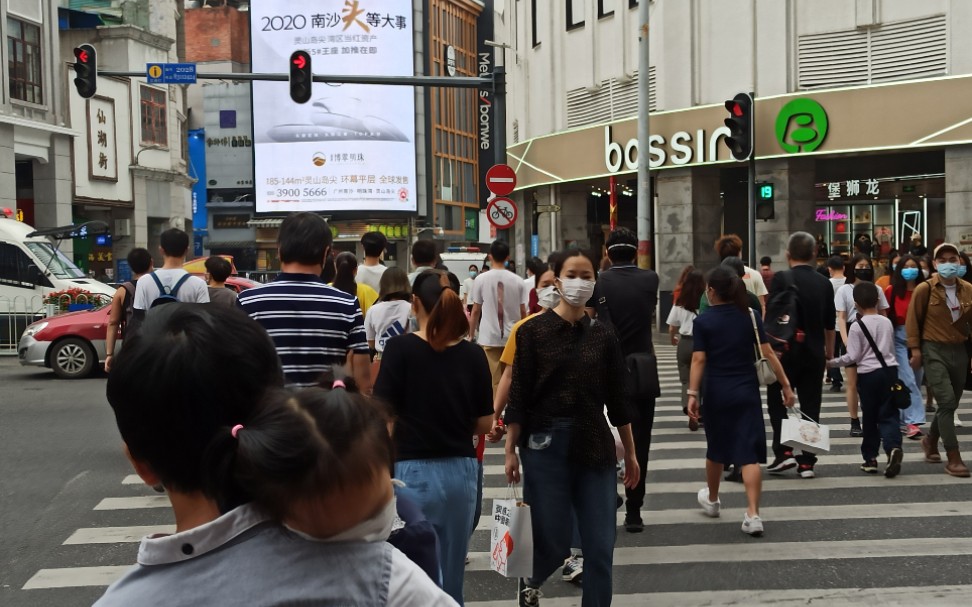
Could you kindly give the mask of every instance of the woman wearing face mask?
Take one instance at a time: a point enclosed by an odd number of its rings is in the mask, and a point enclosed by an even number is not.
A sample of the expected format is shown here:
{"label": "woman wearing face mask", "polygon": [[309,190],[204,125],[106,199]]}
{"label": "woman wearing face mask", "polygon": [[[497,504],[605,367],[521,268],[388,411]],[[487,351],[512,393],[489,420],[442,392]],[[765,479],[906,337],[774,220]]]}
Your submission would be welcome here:
{"label": "woman wearing face mask", "polygon": [[468,312],[471,312],[472,308],[472,304],[469,300],[469,297],[472,291],[474,281],[479,273],[478,269],[476,265],[470,265],[468,268],[468,275],[463,282],[461,292],[462,303]]}
{"label": "woman wearing face mask", "polygon": [[919,260],[909,253],[899,259],[892,284],[887,287],[884,292],[890,306],[888,315],[894,327],[895,354],[898,365],[898,377],[911,392],[911,407],[901,411],[901,421],[906,437],[912,440],[918,440],[924,435],[919,427],[925,423],[925,408],[920,389],[923,377],[923,368],[912,369],[909,363],[909,353],[907,345],[906,325],[907,313],[915,288],[925,281],[919,266]]}
{"label": "woman wearing face mask", "polygon": [[[849,326],[857,319],[857,311],[853,297],[853,287],[859,281],[873,282],[874,274],[872,260],[861,253],[853,257],[850,265],[851,271],[847,277],[845,284],[838,289],[835,295],[835,307],[837,311],[837,325],[843,343],[847,343]],[[857,389],[857,375],[855,367],[850,366],[846,368],[846,401],[851,423],[850,437],[863,437],[863,432],[858,415],[859,407],[859,399]],[[880,314],[886,315],[889,307],[883,291],[875,287],[879,293],[878,309]]]}
{"label": "woman wearing face mask", "polygon": [[473,529],[479,471],[472,436],[488,433],[492,423],[492,385],[490,369],[483,350],[464,339],[470,327],[458,296],[458,279],[453,287],[446,272],[431,270],[418,275],[413,286],[413,314],[418,319],[419,331],[387,340],[381,367],[374,389],[375,396],[390,404],[396,417],[394,440],[397,456],[394,475],[407,485],[403,492],[419,503],[425,516],[435,529],[440,542],[443,589],[461,605],[466,554]]}
{"label": "woman wearing face mask", "polygon": [[896,252],[891,252],[889,259],[889,263],[887,267],[887,272],[882,276],[876,279],[875,283],[880,289],[885,290],[891,285],[897,268],[901,261],[902,255]]}
{"label": "woman wearing face mask", "polygon": [[577,250],[569,250],[552,263],[561,302],[549,313],[538,315],[519,328],[509,403],[507,409],[506,476],[510,483],[520,482],[520,456],[524,471],[524,500],[531,505],[534,540],[534,576],[518,581],[519,605],[539,605],[540,585],[561,566],[571,547],[572,517],[576,513],[584,556],[583,607],[611,604],[613,554],[616,531],[616,458],[614,438],[603,413],[605,403],[612,424],[617,427],[624,447],[625,487],[635,487],[640,475],[630,425],[633,412],[626,395],[624,362],[618,340],[612,328],[591,320],[584,310],[594,290],[596,276],[593,261]]}

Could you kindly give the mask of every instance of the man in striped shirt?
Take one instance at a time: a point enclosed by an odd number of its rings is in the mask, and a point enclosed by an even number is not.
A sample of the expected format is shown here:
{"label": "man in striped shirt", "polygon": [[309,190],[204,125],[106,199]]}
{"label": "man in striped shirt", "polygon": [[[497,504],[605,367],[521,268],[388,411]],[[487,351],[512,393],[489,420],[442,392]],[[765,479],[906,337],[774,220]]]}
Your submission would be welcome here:
{"label": "man in striped shirt", "polygon": [[265,328],[272,339],[283,367],[286,383],[293,387],[315,386],[320,375],[331,370],[332,365],[342,365],[350,355],[354,378],[363,392],[370,392],[371,385],[369,351],[358,298],[325,284],[320,278],[324,261],[331,247],[332,235],[326,221],[318,215],[303,212],[289,215],[281,225],[278,238],[281,272],[273,282],[246,290],[240,294],[239,302],[244,311]]}

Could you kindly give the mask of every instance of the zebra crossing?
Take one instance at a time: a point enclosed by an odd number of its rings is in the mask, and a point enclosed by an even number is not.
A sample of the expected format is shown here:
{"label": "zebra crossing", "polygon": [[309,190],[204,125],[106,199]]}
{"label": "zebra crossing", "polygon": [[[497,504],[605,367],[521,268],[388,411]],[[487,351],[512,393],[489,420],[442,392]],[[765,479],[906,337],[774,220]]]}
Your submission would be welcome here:
{"label": "zebra crossing", "polygon": [[[721,519],[707,519],[698,509],[694,496],[704,482],[704,432],[689,432],[681,408],[673,347],[658,346],[663,397],[659,398],[648,472],[648,494],[642,515],[647,528],[642,534],[628,534],[620,526],[624,512],[618,512],[619,527],[615,553],[615,605],[843,605],[881,603],[888,605],[967,605],[972,585],[972,481],[945,476],[941,466],[922,463],[919,444],[906,440],[903,474],[894,479],[860,473],[859,439],[850,438],[843,393],[824,392],[823,422],[831,425],[832,453],[819,458],[816,480],[799,479],[793,471],[781,476],[764,475],[762,515],[767,528],[764,538],[751,538],[739,532],[745,501],[741,484],[725,483],[722,490],[723,511]],[[91,509],[88,526],[73,530],[59,546],[48,546],[49,565],[33,574],[21,588],[36,605],[88,605],[133,564],[140,538],[153,533],[172,533],[173,525],[167,499],[144,486],[135,475],[127,475]],[[489,516],[482,516],[472,539],[466,578],[466,604],[473,607],[514,606],[515,583],[489,570]],[[506,497],[502,444],[486,449],[485,513],[493,500]],[[544,585],[542,606],[579,606],[581,589],[554,576]],[[972,430],[958,429],[963,450],[972,456]]]}

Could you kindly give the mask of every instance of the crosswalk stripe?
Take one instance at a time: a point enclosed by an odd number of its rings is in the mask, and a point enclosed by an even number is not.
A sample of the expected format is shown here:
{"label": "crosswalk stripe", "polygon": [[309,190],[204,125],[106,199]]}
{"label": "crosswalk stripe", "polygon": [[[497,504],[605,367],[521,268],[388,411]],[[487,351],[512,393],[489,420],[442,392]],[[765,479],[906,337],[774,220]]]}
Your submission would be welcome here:
{"label": "crosswalk stripe", "polygon": [[[734,590],[616,594],[611,604],[615,607],[683,607],[690,605],[703,607],[723,605],[771,605],[775,607],[794,607],[810,605],[826,605],[830,607],[849,607],[869,604],[874,605],[965,605],[972,594],[972,585],[956,585],[952,586],[917,586],[882,588],[823,588]],[[578,607],[580,597],[545,597],[542,601],[543,607]],[[510,607],[512,599],[501,600],[465,602],[466,607]]]}
{"label": "crosswalk stripe", "polygon": [[[911,503],[897,503],[891,508],[874,509],[864,508],[857,504],[849,505],[778,507],[761,507],[760,512],[761,518],[769,524],[777,522],[792,521],[884,519],[893,518],[928,518],[966,516],[972,516],[972,502],[957,502]],[[736,524],[737,515],[742,516],[743,508],[731,509],[723,507],[720,518],[711,518],[703,516],[698,508],[688,506],[684,508],[663,510],[642,510],[641,514],[647,527],[680,524],[717,524],[729,522]],[[480,518],[477,531],[491,530],[492,518],[488,514]],[[617,516],[617,526],[623,526],[625,512],[619,512]]]}
{"label": "crosswalk stripe", "polygon": [[108,586],[130,569],[131,565],[124,566],[103,566],[42,569],[29,579],[22,588],[25,590],[40,589],[84,587]]}
{"label": "crosswalk stripe", "polygon": [[[818,477],[810,480],[800,479],[791,471],[785,476],[764,478],[762,493],[787,491],[829,491],[845,489],[860,489],[884,487],[919,487],[968,486],[972,481],[950,477],[941,472],[933,474],[903,475],[889,480],[880,475],[868,475],[861,473],[857,476]],[[671,482],[655,483],[649,478],[646,489],[649,496],[665,494],[685,494],[694,496],[704,485],[704,466],[697,464],[692,468],[698,472],[699,480],[687,482]],[[507,499],[508,487],[484,487],[484,497],[492,499]],[[744,493],[744,485],[737,483],[724,483],[719,493]],[[942,466],[936,466],[936,470],[940,471]],[[688,507],[694,507],[694,501]]]}
{"label": "crosswalk stripe", "polygon": [[[619,547],[614,550],[614,567],[700,563],[731,563],[767,561],[869,559],[874,558],[899,558],[965,556],[972,553],[972,538],[930,538],[909,537],[901,539],[850,540],[791,542],[774,542],[762,540],[746,543]],[[470,552],[467,571],[490,571],[490,552]],[[766,523],[768,535],[772,533],[772,520]]]}
{"label": "crosswalk stripe", "polygon": [[157,534],[170,534],[175,533],[175,525],[158,525],[152,526],[109,527],[93,528],[82,528],[75,531],[68,539],[63,542],[64,545],[97,544],[122,543],[140,542],[146,536]]}
{"label": "crosswalk stripe", "polygon": [[151,496],[113,497],[103,498],[94,508],[94,510],[125,510],[151,508],[166,508],[170,507],[170,503],[167,497],[163,495]]}

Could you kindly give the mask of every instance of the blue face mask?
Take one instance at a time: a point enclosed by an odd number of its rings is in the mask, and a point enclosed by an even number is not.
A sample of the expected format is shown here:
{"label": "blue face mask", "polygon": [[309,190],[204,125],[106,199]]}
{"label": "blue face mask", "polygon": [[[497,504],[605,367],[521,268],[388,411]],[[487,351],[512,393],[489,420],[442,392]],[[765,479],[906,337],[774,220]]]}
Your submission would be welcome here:
{"label": "blue face mask", "polygon": [[919,268],[903,268],[901,272],[902,277],[907,281],[909,281],[917,279],[919,272]]}
{"label": "blue face mask", "polygon": [[963,279],[966,275],[967,271],[967,266],[963,264],[959,266],[958,276]]}
{"label": "blue face mask", "polygon": [[957,263],[949,263],[946,262],[938,264],[937,269],[940,276],[945,279],[950,279],[959,276],[960,269],[961,265]]}
{"label": "blue face mask", "polygon": [[478,273],[478,271],[476,270],[471,270],[470,269],[469,274],[472,277],[476,277]]}

